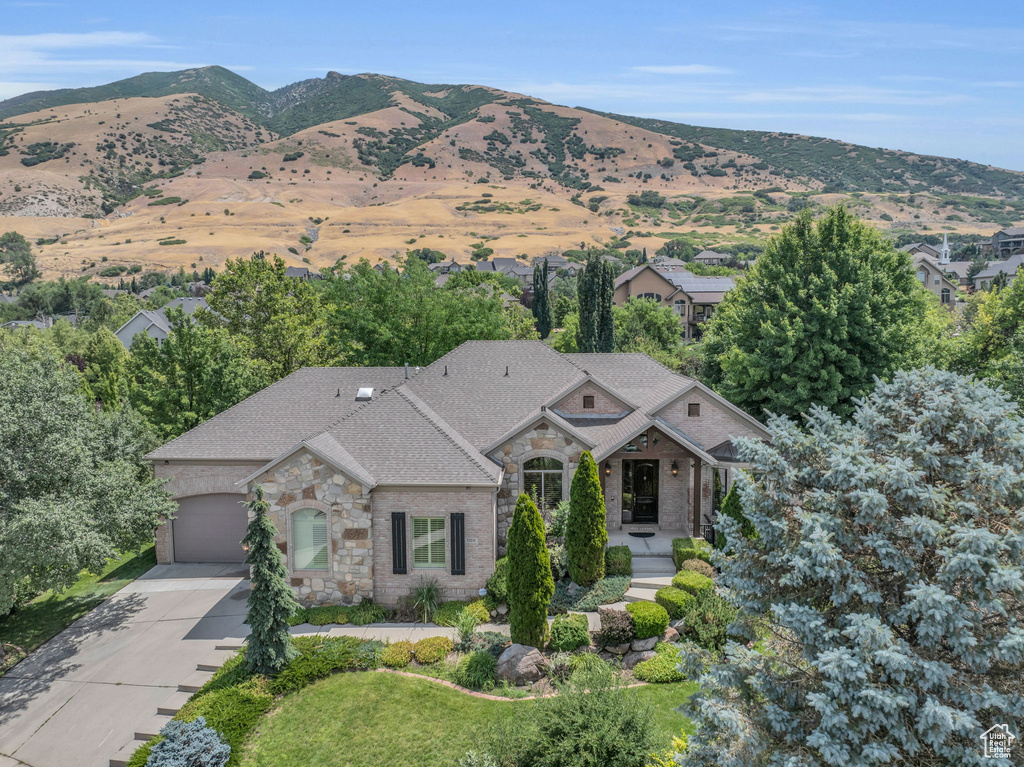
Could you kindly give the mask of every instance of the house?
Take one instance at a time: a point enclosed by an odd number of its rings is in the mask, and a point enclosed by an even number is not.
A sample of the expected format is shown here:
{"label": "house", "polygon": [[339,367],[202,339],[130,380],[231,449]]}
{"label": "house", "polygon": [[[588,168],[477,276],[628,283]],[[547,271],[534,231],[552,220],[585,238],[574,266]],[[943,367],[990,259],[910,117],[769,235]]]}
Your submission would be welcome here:
{"label": "house", "polygon": [[571,262],[566,257],[553,253],[543,256],[534,258],[532,263],[534,265],[547,260],[547,267],[548,271],[553,272],[562,269],[567,268]]}
{"label": "house", "polygon": [[476,263],[475,267],[477,271],[484,272],[492,272],[506,274],[514,268],[524,265],[515,258],[507,257],[498,257],[488,260],[483,260]]}
{"label": "house", "polygon": [[951,307],[955,304],[957,285],[949,279],[944,271],[945,264],[940,266],[927,257],[919,256],[914,263],[916,277],[926,289],[938,296],[942,304]]}
{"label": "house", "polygon": [[31,328],[42,330],[52,327],[54,321],[53,317],[45,317],[40,320],[14,320],[0,325],[0,329],[7,330],[27,330]]}
{"label": "house", "polygon": [[114,333],[126,349],[130,349],[136,335],[140,333],[145,333],[159,341],[163,340],[171,333],[171,324],[167,317],[167,310],[176,307],[180,307],[186,315],[191,315],[200,307],[209,308],[205,298],[188,297],[184,298],[179,297],[171,300],[163,307],[157,310],[140,310]]}
{"label": "house", "polygon": [[159,562],[240,562],[247,517],[245,503],[261,485],[293,587],[304,604],[349,603],[366,598],[392,605],[426,579],[437,579],[445,599],[476,597],[503,554],[517,496],[532,492],[545,510],[567,498],[573,473],[584,450],[590,450],[598,464],[606,502],[606,521],[610,530],[664,530],[701,534],[709,531],[714,468],[728,485],[736,469],[734,437],[770,438],[764,426],[696,380],[675,374],[643,354],[560,354],[539,341],[468,341],[426,368],[303,368],[152,452],[147,457],[178,503],[176,517],[156,530]]}
{"label": "house", "polygon": [[428,265],[428,270],[441,274],[448,274],[451,272],[459,272],[466,268],[465,266],[453,260],[437,262]]}
{"label": "house", "polygon": [[716,266],[724,264],[730,261],[732,257],[726,254],[722,254],[709,250],[704,250],[693,256],[693,260],[708,266]]}
{"label": "house", "polygon": [[1017,227],[1000,230],[993,235],[990,243],[986,243],[983,247],[983,252],[990,254],[994,260],[1004,261],[1016,255],[1024,254],[1024,228]]}
{"label": "house", "polygon": [[1003,261],[990,263],[987,268],[974,276],[974,285],[976,290],[988,289],[996,277],[1001,273],[1005,275],[1008,284],[1013,282],[1019,270],[1024,263],[1024,254],[1016,254]]}
{"label": "house", "polygon": [[320,274],[311,270],[307,267],[299,267],[287,266],[285,272],[286,276],[304,281],[311,280],[318,280],[322,278]]}
{"label": "house", "polygon": [[[923,260],[939,267],[942,274],[952,283],[966,286],[970,284],[967,275],[971,265],[971,261],[952,261],[950,249],[948,243],[948,235],[944,234],[942,246],[933,246],[926,243],[914,242],[903,246],[899,249],[915,257],[915,268]],[[936,284],[925,286],[938,294],[941,289],[936,290]]]}
{"label": "house", "polygon": [[703,324],[710,318],[726,293],[736,285],[731,277],[705,277],[697,275],[667,260],[663,262],[645,264],[626,271],[617,278],[614,284],[613,303],[619,307],[632,298],[648,298],[672,309],[679,316],[684,340],[696,340],[701,337]]}

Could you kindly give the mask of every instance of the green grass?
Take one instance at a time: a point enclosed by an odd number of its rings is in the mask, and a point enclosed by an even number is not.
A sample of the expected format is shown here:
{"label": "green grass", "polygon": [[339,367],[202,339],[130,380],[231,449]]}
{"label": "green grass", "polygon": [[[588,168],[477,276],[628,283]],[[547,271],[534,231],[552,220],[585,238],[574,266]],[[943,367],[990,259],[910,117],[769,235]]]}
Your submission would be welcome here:
{"label": "green grass", "polygon": [[12,615],[0,621],[0,637],[4,642],[21,647],[25,652],[30,653],[63,629],[93,609],[105,599],[147,571],[156,564],[154,546],[150,544],[137,553],[129,553],[111,560],[100,574],[83,574],[71,588],[61,593],[46,592],[21,608]]}
{"label": "green grass", "polygon": [[[245,767],[272,767],[295,764],[314,764],[320,767],[452,767],[468,750],[481,748],[488,727],[534,703],[527,701],[492,701],[468,696],[428,681],[375,672],[359,672],[335,675],[284,699],[279,708],[267,717],[250,740],[240,763]],[[654,726],[666,749],[682,729],[690,730],[689,722],[675,710],[697,687],[692,682],[638,687],[638,694],[655,707]]]}

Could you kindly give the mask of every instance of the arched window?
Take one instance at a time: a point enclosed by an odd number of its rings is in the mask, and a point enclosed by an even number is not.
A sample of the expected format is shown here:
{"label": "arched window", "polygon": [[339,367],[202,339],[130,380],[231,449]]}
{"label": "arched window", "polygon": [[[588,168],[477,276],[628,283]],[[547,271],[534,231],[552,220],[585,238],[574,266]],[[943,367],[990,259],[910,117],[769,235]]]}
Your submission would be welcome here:
{"label": "arched window", "polygon": [[563,498],[563,463],[557,459],[546,457],[537,457],[526,461],[523,468],[524,474],[523,491],[534,497],[542,508],[550,509],[555,507]]}
{"label": "arched window", "polygon": [[328,570],[328,542],[327,519],[325,512],[313,509],[302,509],[293,513],[292,520],[294,570]]}
{"label": "arched window", "polygon": [[949,304],[951,301],[951,293],[950,289],[946,288],[942,288],[941,293],[941,302],[944,304]]}

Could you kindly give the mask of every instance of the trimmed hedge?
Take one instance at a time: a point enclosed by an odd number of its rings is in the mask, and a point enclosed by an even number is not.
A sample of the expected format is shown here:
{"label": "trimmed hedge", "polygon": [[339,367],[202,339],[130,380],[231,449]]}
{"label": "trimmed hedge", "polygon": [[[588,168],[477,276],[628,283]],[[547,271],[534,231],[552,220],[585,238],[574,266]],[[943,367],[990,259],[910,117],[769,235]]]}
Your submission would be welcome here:
{"label": "trimmed hedge", "polygon": [[683,617],[687,608],[695,599],[694,595],[688,592],[673,586],[660,588],[656,593],[655,598],[656,603],[665,608],[671,620],[676,620]]}
{"label": "trimmed hedge", "polygon": [[413,644],[405,640],[389,644],[381,653],[379,659],[382,666],[395,669],[404,668],[412,662]]}
{"label": "trimmed hedge", "polygon": [[556,652],[571,652],[582,646],[590,646],[589,624],[587,616],[578,613],[572,614],[556,615],[550,629],[549,647]]}
{"label": "trimmed hedge", "polygon": [[714,567],[703,560],[697,559],[688,559],[682,563],[680,570],[689,570],[705,576],[712,579],[714,575]]}
{"label": "trimmed hedge", "polygon": [[681,568],[682,562],[691,559],[698,559],[710,563],[711,559],[712,546],[707,541],[697,538],[687,537],[689,538],[676,538],[672,540],[673,555],[673,559],[677,568]]}
{"label": "trimmed hedge", "polygon": [[438,662],[444,659],[454,648],[453,642],[448,637],[440,636],[430,637],[420,640],[413,645],[413,653],[415,658],[418,663],[426,665]]}
{"label": "trimmed hedge", "polygon": [[626,609],[633,619],[635,635],[638,640],[646,639],[664,634],[669,622],[669,615],[665,608],[661,605],[649,602],[633,602],[626,605]]}
{"label": "trimmed hedge", "polygon": [[677,588],[695,595],[703,591],[714,590],[714,582],[708,577],[700,574],[691,570],[681,570],[672,578],[672,585]]}
{"label": "trimmed hedge", "polygon": [[630,576],[633,574],[632,565],[632,553],[628,546],[624,545],[609,547],[605,553],[606,571],[606,576]]}
{"label": "trimmed hedge", "polygon": [[652,659],[638,663],[633,670],[634,677],[641,681],[652,683],[671,683],[684,681],[685,677],[678,669],[679,662],[678,655],[679,647],[666,643],[659,643],[655,648],[656,655]]}

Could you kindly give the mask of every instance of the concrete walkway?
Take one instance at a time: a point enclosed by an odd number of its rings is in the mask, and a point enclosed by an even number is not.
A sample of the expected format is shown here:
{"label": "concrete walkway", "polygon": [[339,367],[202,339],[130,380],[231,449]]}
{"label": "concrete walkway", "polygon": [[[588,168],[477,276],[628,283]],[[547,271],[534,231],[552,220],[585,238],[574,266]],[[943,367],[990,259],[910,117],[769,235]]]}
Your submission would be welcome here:
{"label": "concrete walkway", "polygon": [[177,565],[158,565],[42,646],[0,679],[0,767],[23,764],[33,767],[107,767],[110,758],[134,737],[134,733],[196,668],[198,663],[226,641],[240,641],[248,631],[244,624],[248,591],[248,568],[237,565]]}

